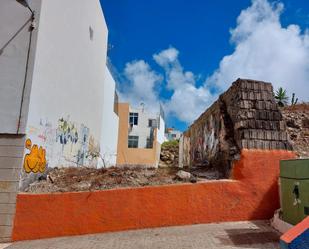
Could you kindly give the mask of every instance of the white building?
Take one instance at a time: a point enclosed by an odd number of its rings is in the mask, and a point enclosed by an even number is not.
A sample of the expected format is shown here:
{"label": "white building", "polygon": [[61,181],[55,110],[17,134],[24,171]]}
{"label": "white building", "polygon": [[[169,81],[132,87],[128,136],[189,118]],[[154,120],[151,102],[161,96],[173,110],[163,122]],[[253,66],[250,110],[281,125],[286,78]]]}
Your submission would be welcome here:
{"label": "white building", "polygon": [[182,132],[174,129],[175,128],[167,128],[166,131],[165,136],[168,141],[179,140],[182,134]]}
{"label": "white building", "polygon": [[160,113],[153,113],[146,111],[142,105],[140,108],[134,108],[130,106],[129,113],[129,135],[128,139],[130,148],[152,148],[153,142],[154,131],[157,127],[157,140],[161,145],[165,140],[164,135],[165,127],[165,123]]}
{"label": "white building", "polygon": [[[83,165],[93,166],[102,165],[113,165],[116,160],[118,125],[118,118],[114,107],[115,97],[115,83],[106,67],[106,57],[108,32],[99,0],[30,0],[26,1],[6,0],[0,0],[0,7],[0,187],[0,204],[12,207],[19,183],[19,176],[21,167],[23,174],[21,185],[28,180],[35,177],[40,173],[44,173],[47,167]],[[7,212],[8,217],[0,220],[0,240],[9,240],[11,228],[8,224],[3,231],[3,220],[9,220],[12,215],[14,207],[11,213]]]}
{"label": "white building", "polygon": [[107,167],[116,165],[117,155],[118,133],[119,122],[118,111],[118,96],[116,92],[116,84],[108,68],[106,66],[106,71],[104,84],[103,95],[103,109],[102,130],[100,146],[100,157],[99,166]]}

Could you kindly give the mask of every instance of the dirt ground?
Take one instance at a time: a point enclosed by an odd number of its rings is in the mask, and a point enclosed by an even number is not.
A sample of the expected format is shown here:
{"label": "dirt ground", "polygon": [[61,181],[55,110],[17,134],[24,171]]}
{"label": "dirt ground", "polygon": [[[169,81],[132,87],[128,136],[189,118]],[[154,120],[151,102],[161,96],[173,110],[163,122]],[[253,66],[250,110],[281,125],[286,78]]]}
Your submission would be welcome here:
{"label": "dirt ground", "polygon": [[67,168],[58,168],[52,169],[47,177],[43,177],[38,181],[31,184],[26,190],[26,192],[37,193],[87,191],[119,188],[126,187],[138,187],[155,185],[172,184],[182,183],[182,181],[176,178],[176,174],[179,169],[175,168],[144,169],[140,168],[117,168],[115,167],[98,169],[82,167],[71,167]]}
{"label": "dirt ground", "polygon": [[[189,182],[194,183],[204,181],[219,179],[217,172],[212,169],[205,170],[205,168],[187,168],[181,169],[176,167],[154,168],[135,168],[131,167],[121,168],[116,167],[96,169],[95,168],[79,167],[69,167],[65,168],[55,168],[50,170],[47,176],[42,176],[39,180],[32,183],[24,192],[37,193],[66,192],[93,191],[98,190],[111,189],[127,187],[138,187],[158,185],[177,184],[185,182]],[[191,175],[190,179],[182,179],[176,176],[179,170],[183,170],[190,173]]]}

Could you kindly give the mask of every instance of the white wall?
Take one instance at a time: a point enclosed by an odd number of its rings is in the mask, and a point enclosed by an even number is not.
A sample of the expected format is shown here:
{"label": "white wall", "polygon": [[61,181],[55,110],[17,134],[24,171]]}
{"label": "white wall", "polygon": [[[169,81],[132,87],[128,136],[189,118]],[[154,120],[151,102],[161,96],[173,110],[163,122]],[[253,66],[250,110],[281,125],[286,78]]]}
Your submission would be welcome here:
{"label": "white wall", "polygon": [[157,141],[161,144],[167,140],[165,136],[165,122],[161,116],[160,117],[160,129],[158,129],[157,137]]}
{"label": "white wall", "polygon": [[[49,167],[67,165],[97,163],[92,160],[86,159],[84,154],[88,151],[94,151],[98,149],[101,140],[102,120],[103,116],[104,87],[107,41],[107,29],[99,0],[42,0],[40,19],[38,26],[38,36],[30,100],[29,113],[27,125],[27,137],[32,140],[32,144],[36,144],[46,149],[46,157]],[[67,144],[61,143],[61,136],[67,137]],[[74,142],[70,142],[70,137],[68,135],[72,135]],[[70,127],[70,134],[68,132],[67,123]],[[93,30],[93,38],[89,37]],[[67,122],[58,121],[62,118]]]}
{"label": "white wall", "polygon": [[183,168],[183,162],[184,158],[183,160],[184,146],[184,137],[182,134],[179,139],[179,156],[178,163],[179,161],[178,166],[181,168]]}
{"label": "white wall", "polygon": [[[134,108],[130,107],[130,112],[137,113],[138,113],[138,125],[133,125],[131,132],[129,129],[129,136],[138,136],[139,138],[138,144],[138,148],[146,148],[147,142],[147,138],[149,138],[151,129],[148,125],[148,120],[151,119],[156,119],[157,121],[158,115],[149,112],[143,108]],[[129,121],[128,119],[128,123],[129,125]]]}
{"label": "white wall", "polygon": [[101,141],[100,143],[101,155],[104,161],[104,163],[101,161],[99,162],[99,166],[115,166],[116,164],[117,149],[118,137],[118,133],[119,119],[118,115],[114,112],[115,82],[110,72],[106,66],[105,72],[106,71],[103,94],[103,109],[102,130]]}
{"label": "white wall", "polygon": [[[28,79],[32,77],[33,61],[33,48],[36,44],[37,30],[29,31],[32,23],[31,17],[32,15],[28,9],[16,1],[8,0],[1,0],[0,5],[0,88],[0,133],[11,134],[25,134],[25,128],[26,116],[28,108],[29,90],[29,84],[27,84]],[[39,12],[41,3],[40,0],[33,0],[30,7]],[[39,19],[39,15],[35,15],[35,19]],[[28,51],[30,55],[28,59]]]}
{"label": "white wall", "polygon": [[[157,140],[161,145],[165,140],[164,134],[165,128],[165,123],[161,116],[159,119],[159,114],[149,113],[146,109],[140,108],[134,108],[130,107],[130,112],[138,113],[138,126],[134,125],[129,133],[130,136],[139,136],[139,148],[146,148],[147,141],[147,137],[151,136],[150,135],[150,128],[148,125],[148,120],[151,119],[159,120],[160,124],[160,130],[158,127],[157,134]],[[129,119],[128,122],[129,124]]]}

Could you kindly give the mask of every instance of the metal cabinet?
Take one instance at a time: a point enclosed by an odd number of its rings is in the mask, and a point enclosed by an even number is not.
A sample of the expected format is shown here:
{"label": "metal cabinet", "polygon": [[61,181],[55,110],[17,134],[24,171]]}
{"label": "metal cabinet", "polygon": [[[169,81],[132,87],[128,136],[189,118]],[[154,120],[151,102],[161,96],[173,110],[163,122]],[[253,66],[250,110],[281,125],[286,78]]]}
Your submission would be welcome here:
{"label": "metal cabinet", "polygon": [[283,214],[283,220],[293,225],[295,225],[301,221],[307,216],[309,215],[309,159],[297,159],[293,160],[284,160],[280,161],[280,183],[281,205],[282,210]]}

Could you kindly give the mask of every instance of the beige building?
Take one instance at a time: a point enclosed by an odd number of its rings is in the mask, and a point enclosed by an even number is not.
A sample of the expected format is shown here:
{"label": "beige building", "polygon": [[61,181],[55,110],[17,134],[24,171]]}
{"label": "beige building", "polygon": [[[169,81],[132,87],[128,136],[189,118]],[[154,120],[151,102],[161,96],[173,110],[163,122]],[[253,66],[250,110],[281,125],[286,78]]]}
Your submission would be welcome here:
{"label": "beige building", "polygon": [[133,108],[127,103],[121,103],[118,105],[119,125],[117,157],[117,166],[129,166],[158,167],[160,156],[161,145],[164,141],[165,122],[162,114],[153,114],[145,111],[143,107],[139,108]]}

